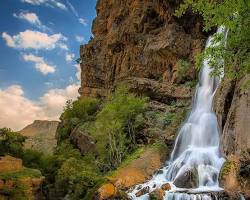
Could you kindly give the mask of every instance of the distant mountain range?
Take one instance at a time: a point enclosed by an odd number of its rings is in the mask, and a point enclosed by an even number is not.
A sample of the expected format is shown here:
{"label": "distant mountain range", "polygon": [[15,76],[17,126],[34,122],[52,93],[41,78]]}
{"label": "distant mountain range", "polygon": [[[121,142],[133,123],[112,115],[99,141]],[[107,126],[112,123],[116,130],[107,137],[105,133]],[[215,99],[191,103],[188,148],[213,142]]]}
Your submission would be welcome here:
{"label": "distant mountain range", "polygon": [[19,132],[23,135],[27,137],[25,144],[25,148],[29,148],[41,151],[47,153],[51,153],[56,145],[56,141],[55,136],[57,128],[57,127],[59,123],[58,121],[36,120],[33,123],[27,126],[20,131]]}

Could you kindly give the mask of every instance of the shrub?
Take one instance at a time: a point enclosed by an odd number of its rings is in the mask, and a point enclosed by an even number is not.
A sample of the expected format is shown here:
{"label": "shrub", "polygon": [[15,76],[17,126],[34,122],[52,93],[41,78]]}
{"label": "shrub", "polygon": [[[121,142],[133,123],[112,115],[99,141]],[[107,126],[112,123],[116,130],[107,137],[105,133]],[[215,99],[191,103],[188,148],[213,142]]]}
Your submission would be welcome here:
{"label": "shrub", "polygon": [[166,113],[163,119],[164,123],[164,125],[168,126],[171,125],[174,120],[175,120],[176,116],[174,113]]}
{"label": "shrub", "polygon": [[144,112],[146,99],[138,97],[131,93],[129,93],[128,89],[124,86],[119,86],[116,90],[112,96],[110,96],[108,101],[104,105],[102,110],[98,113],[95,125],[96,127],[92,135],[94,135],[97,140],[97,149],[103,163],[108,164],[107,168],[114,168],[118,166],[121,162],[125,155],[134,148],[136,143],[135,138],[136,133],[135,129],[141,127],[143,119],[142,118],[141,113]]}
{"label": "shrub", "polygon": [[93,118],[92,116],[96,113],[98,109],[98,105],[99,101],[97,99],[91,98],[86,98],[82,99],[78,99],[78,100],[73,102],[71,101],[67,101],[64,111],[60,118],[61,122],[58,127],[56,136],[58,141],[59,142],[60,142],[68,138],[70,133],[74,127],[75,127],[79,124],[87,121]]}
{"label": "shrub", "polygon": [[96,172],[95,167],[91,165],[83,160],[79,160],[74,158],[71,158],[64,162],[62,166],[59,170],[56,179],[56,189],[62,192],[64,195],[70,197],[68,198],[74,200],[83,199],[88,199],[87,195],[88,197],[93,195],[93,189],[94,189],[102,183],[104,182],[104,179]]}
{"label": "shrub", "polygon": [[11,131],[11,129],[5,128],[1,128],[0,131],[0,155],[11,154],[12,156],[21,157],[23,153],[23,145],[25,141],[26,137],[25,137],[20,134],[16,132]]}
{"label": "shrub", "polygon": [[185,77],[187,74],[189,66],[189,63],[185,60],[180,59],[179,61],[178,59],[177,66],[176,76],[178,77],[176,77],[178,81],[182,82]]}

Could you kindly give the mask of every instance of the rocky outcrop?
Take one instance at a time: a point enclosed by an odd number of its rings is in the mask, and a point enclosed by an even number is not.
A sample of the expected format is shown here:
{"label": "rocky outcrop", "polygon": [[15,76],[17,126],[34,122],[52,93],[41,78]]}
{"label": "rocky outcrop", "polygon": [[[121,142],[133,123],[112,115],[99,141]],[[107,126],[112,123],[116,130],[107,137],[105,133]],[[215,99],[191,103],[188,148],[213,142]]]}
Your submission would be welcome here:
{"label": "rocky outcrop", "polygon": [[[166,158],[167,153],[165,148],[161,148],[154,146],[156,147],[150,147],[143,149],[140,155],[135,158],[125,162],[126,164],[119,167],[112,175],[107,177],[108,183],[99,188],[98,193],[97,191],[96,199],[100,200],[103,199],[128,199],[128,198],[125,192],[129,189],[138,184],[143,183],[152,176],[152,174],[164,165]],[[137,196],[141,196],[142,194],[147,192],[148,188],[141,188]]]}
{"label": "rocky outcrop", "polygon": [[232,195],[236,195],[239,191],[243,193],[246,197],[250,198],[250,180],[248,174],[250,173],[249,169],[250,157],[250,111],[250,86],[246,83],[250,80],[249,76],[245,76],[240,79],[236,80],[232,80],[225,78],[220,86],[217,91],[215,98],[214,105],[222,135],[221,144],[222,149],[224,154],[228,161],[224,166],[221,173],[221,182],[226,190]]}
{"label": "rocky outcrop", "polygon": [[57,127],[59,123],[58,121],[57,121],[36,120],[33,123],[27,126],[19,132],[23,135],[27,137],[25,144],[25,148],[31,148],[40,151],[48,153],[52,153],[53,149],[56,145],[56,141],[55,136]]}
{"label": "rocky outcrop", "polygon": [[41,172],[38,170],[26,168],[22,165],[22,160],[20,159],[9,156],[5,156],[0,158],[0,199],[3,200],[13,200],[22,199],[33,200],[37,199],[41,200],[44,199],[41,190],[42,184],[44,180],[44,177],[42,177]]}
{"label": "rocky outcrop", "polygon": [[20,159],[15,158],[10,156],[6,156],[4,157],[0,157],[0,172],[6,172],[4,173],[19,171],[23,169],[22,160]]}
{"label": "rocky outcrop", "polygon": [[174,83],[182,84],[195,78],[196,74],[194,67],[194,56],[202,50],[207,36],[202,31],[202,21],[200,17],[189,12],[181,18],[177,18],[173,15],[175,10],[178,6],[180,1],[144,0],[130,0],[126,1],[120,0],[115,1],[107,0],[99,0],[96,7],[97,15],[92,27],[93,37],[88,44],[81,46],[80,53],[81,73],[81,87],[79,91],[82,97],[87,96],[102,97],[108,95],[117,84],[124,81],[129,82],[129,85],[138,92],[148,95],[150,98],[165,102],[179,97],[184,98],[191,96],[189,90],[186,94],[186,90],[178,88],[172,93]]}
{"label": "rocky outcrop", "polygon": [[82,155],[86,155],[86,154],[91,152],[92,153],[96,153],[96,147],[95,143],[96,143],[95,139],[88,134],[88,133],[83,130],[81,130],[81,127],[77,127],[71,132],[70,137],[70,138],[72,141],[77,147],[80,151]]}

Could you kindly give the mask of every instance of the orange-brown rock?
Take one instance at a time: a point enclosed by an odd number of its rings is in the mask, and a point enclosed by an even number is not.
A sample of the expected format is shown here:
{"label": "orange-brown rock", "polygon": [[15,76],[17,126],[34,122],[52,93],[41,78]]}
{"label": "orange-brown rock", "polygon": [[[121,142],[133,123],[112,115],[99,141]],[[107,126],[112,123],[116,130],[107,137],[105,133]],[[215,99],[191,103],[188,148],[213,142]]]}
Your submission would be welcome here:
{"label": "orange-brown rock", "polygon": [[[34,200],[36,196],[41,194],[40,190],[43,182],[44,181],[44,177],[42,177],[40,172],[37,170],[25,168],[22,164],[22,160],[10,156],[6,156],[1,158],[0,163],[0,175],[3,179],[0,179],[0,199],[7,200],[17,199],[21,198],[25,198],[29,200]],[[9,193],[8,191],[13,191],[12,194],[11,192],[12,196],[11,198],[8,197]],[[29,176],[29,170],[33,172]],[[34,175],[35,171],[38,174]]]}
{"label": "orange-brown rock", "polygon": [[98,189],[98,198],[99,200],[103,200],[111,198],[116,195],[117,191],[117,190],[113,184],[109,183],[108,184],[104,184],[103,186]]}
{"label": "orange-brown rock", "polygon": [[139,197],[149,192],[150,187],[148,186],[145,187],[141,189],[135,194],[137,196],[135,197]]}
{"label": "orange-brown rock", "polygon": [[13,172],[22,170],[23,166],[22,165],[22,160],[20,159],[9,156],[4,156],[6,157],[1,157],[0,160],[0,172]]}
{"label": "orange-brown rock", "polygon": [[153,199],[162,200],[164,196],[165,193],[164,190],[163,190],[159,188],[155,190],[149,194],[150,198]]}
{"label": "orange-brown rock", "polygon": [[[163,84],[170,85],[174,83],[183,83],[186,81],[195,79],[196,74],[194,68],[194,56],[203,49],[205,41],[207,37],[202,31],[202,18],[189,12],[179,19],[174,16],[175,9],[179,6],[180,1],[138,0],[118,0],[114,1],[108,0],[98,0],[96,8],[97,12],[97,16],[92,25],[92,31],[94,36],[87,45],[82,45],[80,50],[81,82],[81,87],[79,91],[82,96],[92,96],[96,97],[108,95],[117,84],[130,78],[145,78],[145,81],[156,81]],[[188,62],[190,66],[181,79],[177,75],[179,66],[178,63],[181,59]],[[163,94],[166,91],[162,90]]]}
{"label": "orange-brown rock", "polygon": [[163,191],[167,191],[171,190],[171,185],[168,183],[164,184],[161,186],[161,188]]}
{"label": "orange-brown rock", "polygon": [[163,165],[166,158],[166,156],[165,152],[157,150],[158,149],[146,149],[144,153],[138,158],[134,160],[129,164],[128,165],[117,170],[117,174],[112,177],[109,177],[109,179],[115,186],[116,187],[120,189],[128,189],[132,187],[137,184],[145,182],[153,173]]}

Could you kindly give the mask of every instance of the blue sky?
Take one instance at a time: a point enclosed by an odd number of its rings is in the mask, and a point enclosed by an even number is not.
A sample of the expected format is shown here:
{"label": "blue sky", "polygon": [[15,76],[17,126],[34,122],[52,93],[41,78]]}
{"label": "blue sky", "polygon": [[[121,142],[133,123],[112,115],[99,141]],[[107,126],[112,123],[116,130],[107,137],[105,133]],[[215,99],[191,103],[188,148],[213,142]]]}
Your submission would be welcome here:
{"label": "blue sky", "polygon": [[[14,129],[18,129],[25,124],[29,123],[36,118],[49,119],[56,119],[60,113],[65,100],[76,97],[79,84],[79,66],[77,66],[75,61],[79,56],[79,48],[80,44],[87,43],[91,35],[91,24],[96,14],[95,9],[96,0],[1,0],[0,5],[1,9],[0,16],[0,113],[5,114],[0,117],[0,126],[10,126]],[[31,112],[38,112],[31,118],[28,113],[23,116],[19,114],[27,111],[30,107]],[[22,117],[20,125],[12,125],[13,119],[18,121]],[[4,108],[8,102],[11,104],[12,110]],[[55,108],[49,104],[54,104],[58,101]],[[14,109],[17,110],[15,114]]]}

